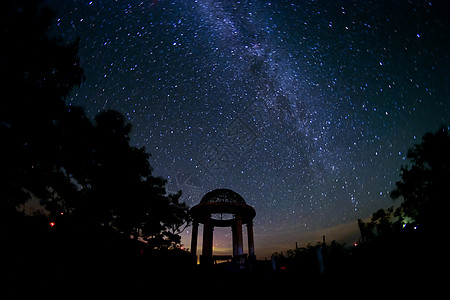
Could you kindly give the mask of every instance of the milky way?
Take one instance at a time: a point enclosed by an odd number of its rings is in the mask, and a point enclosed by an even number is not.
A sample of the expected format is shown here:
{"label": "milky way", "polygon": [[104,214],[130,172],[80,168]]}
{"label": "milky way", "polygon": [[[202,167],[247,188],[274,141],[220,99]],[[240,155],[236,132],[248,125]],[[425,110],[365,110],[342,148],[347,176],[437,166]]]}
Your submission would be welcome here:
{"label": "milky way", "polygon": [[167,177],[169,191],[183,190],[183,200],[194,206],[208,190],[223,187],[230,188],[241,194],[256,210],[255,229],[256,237],[279,232],[304,232],[334,226],[368,216],[376,210],[393,204],[389,195],[399,177],[399,167],[404,164],[407,151],[426,131],[436,131],[441,124],[450,125],[449,82],[449,39],[446,7],[435,1],[233,1],[68,1],[49,1],[56,10],[55,32],[70,41],[79,35],[81,42],[80,56],[87,80],[67,100],[69,105],[82,105],[91,117],[104,109],[115,109],[123,113],[133,125],[133,143],[150,151],[154,174]]}

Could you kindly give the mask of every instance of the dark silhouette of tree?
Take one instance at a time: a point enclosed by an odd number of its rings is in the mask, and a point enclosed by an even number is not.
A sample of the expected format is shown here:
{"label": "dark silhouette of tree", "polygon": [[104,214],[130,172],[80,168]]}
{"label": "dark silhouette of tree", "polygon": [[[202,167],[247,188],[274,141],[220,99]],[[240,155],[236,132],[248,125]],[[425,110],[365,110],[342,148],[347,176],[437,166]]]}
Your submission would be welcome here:
{"label": "dark silhouette of tree", "polygon": [[393,209],[392,207],[386,210],[380,209],[372,214],[371,221],[365,224],[362,220],[358,220],[359,228],[361,232],[361,236],[363,237],[363,241],[369,241],[377,236],[388,233],[391,227],[391,218]]}
{"label": "dark silhouette of tree", "polygon": [[[440,245],[450,226],[446,220],[450,203],[450,194],[448,186],[450,179],[450,140],[448,128],[442,127],[435,133],[426,133],[421,142],[408,151],[407,158],[411,161],[411,165],[401,166],[401,180],[396,183],[396,189],[390,194],[393,199],[403,198],[403,202],[397,208],[381,209],[373,214],[370,221],[366,223],[359,219],[358,223],[361,233],[361,243],[353,249],[353,263],[357,271],[373,281],[383,277],[387,280],[403,281],[405,286],[416,286],[425,287],[431,282],[435,283],[441,280],[442,271],[450,266],[449,257],[437,251],[436,245]],[[401,274],[395,272],[388,274],[387,270],[401,270]]]}
{"label": "dark silhouette of tree", "polygon": [[59,39],[48,37],[48,30],[52,21],[53,13],[38,1],[1,1],[0,11],[2,46],[0,50],[0,68],[3,72],[0,84],[0,132],[2,144],[0,179],[2,186],[0,193],[1,210],[8,216],[15,213],[15,206],[30,198],[30,193],[45,198],[50,196],[46,186],[53,173],[59,166],[57,159],[60,146],[55,139],[58,125],[66,111],[64,99],[72,88],[80,84],[84,78],[77,53],[79,42],[65,43]]}
{"label": "dark silhouette of tree", "polygon": [[403,201],[399,209],[398,215],[409,218],[410,226],[417,230],[425,232],[429,234],[434,233],[439,234],[443,232],[447,232],[450,224],[446,221],[450,207],[450,191],[449,187],[450,179],[450,137],[447,127],[442,127],[435,133],[429,133],[425,134],[420,144],[416,144],[413,148],[408,151],[407,158],[413,163],[409,166],[402,166],[401,171],[401,180],[396,183],[396,189],[391,193],[392,199],[403,198]]}
{"label": "dark silhouette of tree", "polygon": [[130,145],[131,126],[119,112],[107,111],[97,115],[94,125],[79,107],[66,106],[64,99],[73,87],[81,84],[84,79],[78,56],[79,40],[68,43],[48,35],[54,13],[39,1],[27,0],[7,0],[0,3],[2,43],[0,50],[0,66],[4,75],[0,83],[0,135],[3,153],[1,157],[0,180],[2,184],[0,191],[0,218],[3,225],[8,225],[11,218],[17,217],[17,206],[35,195],[50,213],[50,219],[57,222],[59,230],[90,232],[114,231],[136,239],[140,236],[151,241],[153,248],[174,247],[180,244],[179,234],[183,229],[183,224],[189,224],[188,205],[179,202],[181,193],[167,196],[164,179],[152,176],[152,169],[149,163],[149,155],[144,149]]}
{"label": "dark silhouette of tree", "polygon": [[380,209],[372,215],[370,222],[365,223],[361,220],[358,221],[362,242],[368,242],[378,239],[391,239],[399,234],[411,231],[420,232],[431,238],[436,238],[448,230],[447,213],[450,208],[450,191],[448,187],[450,180],[450,136],[446,127],[442,127],[435,133],[425,133],[421,143],[416,145],[408,151],[407,158],[411,161],[411,165],[401,166],[401,180],[396,183],[396,189],[391,192],[391,197],[395,199],[402,198],[404,202],[397,208]]}
{"label": "dark silhouette of tree", "polygon": [[181,193],[166,195],[166,180],[151,176],[152,169],[148,161],[149,157],[144,148],[137,148],[129,145],[131,125],[126,123],[122,115],[114,111],[107,111],[96,116],[96,124],[94,132],[94,149],[92,173],[88,174],[90,182],[87,188],[90,200],[93,204],[88,211],[95,211],[95,216],[103,224],[135,237],[142,236],[152,241],[160,241],[153,246],[172,246],[180,243],[179,233],[182,225],[189,223],[188,205],[178,203]]}

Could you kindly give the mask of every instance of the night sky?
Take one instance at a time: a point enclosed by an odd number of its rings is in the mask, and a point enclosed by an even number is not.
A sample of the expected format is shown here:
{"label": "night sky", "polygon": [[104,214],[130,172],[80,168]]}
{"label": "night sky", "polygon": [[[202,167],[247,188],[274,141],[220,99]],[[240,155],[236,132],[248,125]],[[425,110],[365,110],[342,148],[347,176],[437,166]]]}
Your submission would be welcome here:
{"label": "night sky", "polygon": [[[450,124],[449,77],[449,39],[448,9],[439,1],[400,0],[382,1],[296,1],[168,0],[128,1],[50,0],[50,4],[56,11],[54,32],[68,41],[81,38],[80,56],[87,80],[66,99],[69,105],[83,106],[91,118],[103,110],[114,109],[124,114],[133,126],[132,143],[150,152],[154,175],[167,177],[169,191],[183,190],[183,200],[191,206],[197,204],[205,193],[215,188],[229,188],[239,193],[258,212],[254,221],[256,255],[261,258],[277,251],[318,241],[323,233],[330,240],[348,242],[357,237],[357,218],[365,219],[376,210],[396,204],[389,195],[400,175],[400,166],[406,163],[407,150],[420,141],[424,133]],[[231,229],[215,229],[215,253],[231,251]],[[190,227],[183,236],[185,247],[190,247]]]}

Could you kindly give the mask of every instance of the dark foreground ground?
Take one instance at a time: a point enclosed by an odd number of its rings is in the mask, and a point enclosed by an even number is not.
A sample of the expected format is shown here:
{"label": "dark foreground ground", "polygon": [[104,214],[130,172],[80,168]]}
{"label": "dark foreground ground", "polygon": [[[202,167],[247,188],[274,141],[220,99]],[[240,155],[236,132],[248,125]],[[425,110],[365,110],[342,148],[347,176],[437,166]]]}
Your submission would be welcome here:
{"label": "dark foreground ground", "polygon": [[101,260],[93,260],[75,261],[58,265],[50,265],[46,270],[29,265],[2,282],[7,285],[1,290],[8,296],[3,299],[28,299],[32,297],[42,297],[54,299],[302,299],[340,297],[348,297],[361,299],[388,298],[409,298],[414,299],[425,295],[429,299],[440,298],[445,299],[448,295],[448,274],[446,269],[442,274],[431,273],[419,274],[406,274],[399,270],[387,270],[384,276],[376,272],[372,274],[370,271],[359,274],[350,274],[345,270],[332,276],[314,274],[310,276],[287,270],[272,271],[270,262],[259,261],[252,271],[220,266],[205,269],[198,266],[175,266],[169,262],[165,268],[163,261],[142,263],[135,265],[136,261],[128,261],[129,265],[117,265],[112,258],[109,262]]}
{"label": "dark foreground ground", "polygon": [[189,253],[182,251],[149,251],[137,246],[137,242],[104,235],[99,236],[38,234],[29,231],[27,235],[2,235],[0,251],[1,264],[0,268],[2,299],[32,299],[37,297],[48,299],[302,299],[340,297],[363,299],[385,298],[398,299],[425,297],[429,299],[447,299],[449,287],[448,253],[445,247],[409,247],[394,250],[373,248],[352,253],[343,259],[336,260],[333,264],[325,262],[323,275],[300,266],[272,269],[271,261],[257,261],[252,269],[239,269],[230,265],[223,264],[205,268],[192,264],[193,260]]}

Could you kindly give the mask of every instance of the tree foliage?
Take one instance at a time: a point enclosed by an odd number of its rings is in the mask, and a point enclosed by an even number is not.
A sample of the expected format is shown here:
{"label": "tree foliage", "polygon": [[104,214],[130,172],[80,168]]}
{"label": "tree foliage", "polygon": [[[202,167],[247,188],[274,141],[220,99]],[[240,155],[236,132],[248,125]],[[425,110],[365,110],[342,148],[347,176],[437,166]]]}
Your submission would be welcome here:
{"label": "tree foliage", "polygon": [[449,226],[446,220],[450,205],[450,190],[448,186],[450,179],[450,137],[447,127],[442,127],[435,133],[425,133],[421,143],[416,145],[408,151],[407,158],[411,161],[411,165],[401,166],[401,180],[396,183],[396,189],[392,191],[391,196],[394,200],[400,198],[404,200],[396,210],[392,207],[386,210],[380,209],[372,215],[370,222],[366,223],[359,219],[358,223],[363,243],[379,238],[385,239],[403,232],[413,231],[420,232],[429,237],[435,237],[447,231]]}
{"label": "tree foliage", "polygon": [[411,166],[403,166],[401,169],[401,180],[396,183],[396,188],[392,193],[392,198],[404,198],[400,210],[403,215],[412,219],[415,226],[429,232],[436,231],[440,232],[449,227],[446,219],[450,206],[450,191],[449,187],[450,179],[450,137],[447,127],[442,127],[435,133],[428,133],[424,135],[421,143],[414,146],[408,153],[407,158],[411,160]]}
{"label": "tree foliage", "polygon": [[13,210],[17,201],[22,202],[29,198],[28,190],[41,197],[47,193],[45,186],[49,178],[42,174],[50,174],[55,166],[59,146],[54,139],[58,132],[57,124],[61,121],[66,109],[63,99],[74,86],[80,85],[84,78],[77,54],[80,41],[65,43],[58,39],[50,38],[47,33],[52,21],[53,13],[37,1],[2,1],[0,5],[2,44],[0,51],[0,66],[3,75],[0,84],[0,132],[2,139],[2,167],[0,180],[4,185],[0,192],[0,198],[4,209]]}
{"label": "tree foliage", "polygon": [[179,234],[185,224],[189,224],[188,205],[178,202],[182,193],[167,195],[165,187],[166,183],[164,179],[152,176],[152,169],[149,163],[149,155],[144,148],[136,148],[129,143],[132,127],[120,113],[115,111],[105,111],[96,116],[93,123],[86,115],[83,109],[66,105],[64,99],[73,88],[81,84],[84,78],[78,55],[79,41],[65,42],[58,38],[50,38],[48,33],[52,23],[53,13],[39,1],[23,0],[7,0],[0,3],[2,43],[0,50],[0,65],[5,77],[0,82],[1,95],[0,108],[0,135],[3,153],[1,158],[0,180],[2,184],[0,191],[0,214],[5,225],[13,218],[19,218],[17,206],[36,196],[50,213],[49,218],[57,224],[61,230],[94,231],[112,230],[136,238],[140,236],[149,240],[154,248],[175,247],[180,244]]}

